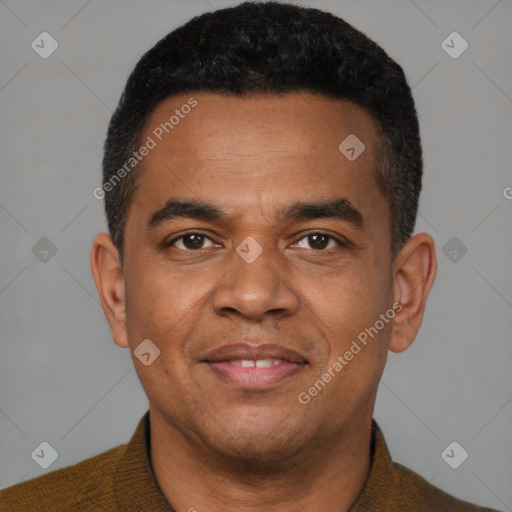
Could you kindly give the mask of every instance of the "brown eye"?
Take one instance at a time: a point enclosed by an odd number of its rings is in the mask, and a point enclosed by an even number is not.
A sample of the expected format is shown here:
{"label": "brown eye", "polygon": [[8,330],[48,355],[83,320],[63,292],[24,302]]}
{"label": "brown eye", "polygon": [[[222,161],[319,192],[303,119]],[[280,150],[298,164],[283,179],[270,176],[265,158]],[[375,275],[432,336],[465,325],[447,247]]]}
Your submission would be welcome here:
{"label": "brown eye", "polygon": [[311,246],[316,249],[324,249],[327,245],[329,238],[329,237],[324,235],[318,234],[314,234],[316,235],[309,235],[308,238],[308,242],[309,240]]}
{"label": "brown eye", "polygon": [[[206,236],[200,233],[189,233],[173,239],[168,245],[176,247],[183,250],[190,251],[201,249],[207,247],[211,247],[214,245],[213,241]],[[204,244],[209,241],[212,245],[206,246]]]}
{"label": "brown eye", "polygon": [[[343,246],[343,244],[332,236],[324,233],[313,233],[307,235],[297,242],[299,247],[309,248],[315,250],[322,250],[334,248],[337,246]],[[302,241],[307,239],[307,244],[309,244],[309,247],[300,244],[304,244]],[[328,244],[332,241],[331,245]]]}

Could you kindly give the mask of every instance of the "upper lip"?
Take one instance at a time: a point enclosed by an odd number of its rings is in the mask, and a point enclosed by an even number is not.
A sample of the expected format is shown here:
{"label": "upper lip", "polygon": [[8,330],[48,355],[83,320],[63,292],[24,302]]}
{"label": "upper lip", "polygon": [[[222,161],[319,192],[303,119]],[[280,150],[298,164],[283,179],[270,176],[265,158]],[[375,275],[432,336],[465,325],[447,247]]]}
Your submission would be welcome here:
{"label": "upper lip", "polygon": [[251,345],[243,343],[238,343],[234,344],[227,344],[212,350],[204,355],[203,361],[216,362],[234,360],[250,360],[273,359],[284,360],[296,363],[307,363],[306,359],[293,350],[282,346],[270,344]]}

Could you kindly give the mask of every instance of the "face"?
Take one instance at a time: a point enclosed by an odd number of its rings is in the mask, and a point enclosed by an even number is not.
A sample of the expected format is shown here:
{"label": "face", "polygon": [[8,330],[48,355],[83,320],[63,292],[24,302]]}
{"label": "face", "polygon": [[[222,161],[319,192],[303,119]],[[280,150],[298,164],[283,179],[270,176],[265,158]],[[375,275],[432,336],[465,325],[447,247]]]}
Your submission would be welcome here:
{"label": "face", "polygon": [[[114,331],[115,342],[132,350],[148,338],[161,352],[148,367],[134,357],[134,365],[150,402],[152,421],[159,421],[201,447],[226,457],[251,460],[277,460],[362,425],[371,417],[378,383],[394,331],[390,312],[400,292],[390,251],[389,205],[375,184],[377,135],[375,124],[364,110],[348,102],[295,93],[280,97],[267,95],[245,99],[202,93],[192,95],[197,104],[189,109],[181,107],[192,103],[189,96],[175,96],[161,103],[152,114],[141,140],[155,142],[142,160],[137,188],[126,216],[124,259],[116,318],[126,329]],[[352,133],[366,146],[355,160],[350,150],[345,154],[337,147]],[[178,109],[180,115],[166,131],[162,127]]]}

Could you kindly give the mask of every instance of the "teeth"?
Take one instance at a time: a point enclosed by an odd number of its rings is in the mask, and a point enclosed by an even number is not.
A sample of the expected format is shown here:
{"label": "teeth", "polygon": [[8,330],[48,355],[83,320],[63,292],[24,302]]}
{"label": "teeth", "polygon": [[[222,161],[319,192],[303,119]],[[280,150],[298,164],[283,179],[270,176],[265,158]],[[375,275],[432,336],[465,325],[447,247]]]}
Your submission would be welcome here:
{"label": "teeth", "polygon": [[262,360],[257,360],[255,361],[255,365],[257,368],[261,368],[270,367],[270,366],[279,364],[281,362],[280,360],[268,359],[260,359]]}
{"label": "teeth", "polygon": [[282,361],[278,359],[261,359],[259,360],[232,360],[231,362],[244,368],[254,367],[257,368],[264,368],[269,367],[280,364]]}

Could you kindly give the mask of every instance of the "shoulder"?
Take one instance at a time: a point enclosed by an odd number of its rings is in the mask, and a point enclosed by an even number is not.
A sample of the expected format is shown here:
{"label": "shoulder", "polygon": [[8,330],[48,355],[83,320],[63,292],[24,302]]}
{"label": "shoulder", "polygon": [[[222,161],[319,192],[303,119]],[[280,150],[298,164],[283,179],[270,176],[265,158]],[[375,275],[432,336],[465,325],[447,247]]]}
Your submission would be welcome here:
{"label": "shoulder", "polygon": [[432,485],[413,471],[398,463],[394,462],[397,477],[400,490],[400,498],[405,507],[422,504],[422,511],[442,510],[449,512],[496,512],[491,509],[483,507],[458,499],[451,495]]}
{"label": "shoulder", "polygon": [[434,486],[413,471],[398,463],[393,461],[382,432],[374,419],[372,425],[372,464],[366,485],[351,512],[372,512],[376,510],[382,511],[405,512],[430,512],[434,511],[453,512],[497,512],[490,509],[463,501]]}
{"label": "shoulder", "polygon": [[34,479],[13,486],[0,491],[0,512],[46,511],[95,510],[116,510],[116,505],[112,478],[118,463],[125,450],[126,445],[122,445],[80,462],[75,465],[60,469]]}

